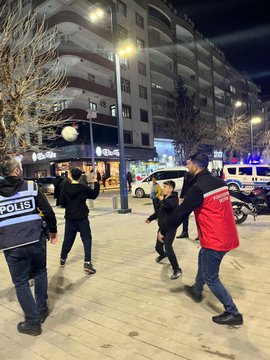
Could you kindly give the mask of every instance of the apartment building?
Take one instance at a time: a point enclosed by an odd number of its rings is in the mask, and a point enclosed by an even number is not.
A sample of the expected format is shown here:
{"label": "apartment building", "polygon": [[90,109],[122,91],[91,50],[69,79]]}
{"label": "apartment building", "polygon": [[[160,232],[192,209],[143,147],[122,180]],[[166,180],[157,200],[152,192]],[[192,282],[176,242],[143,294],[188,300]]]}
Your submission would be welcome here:
{"label": "apartment building", "polygon": [[166,0],[149,0],[148,5],[150,59],[152,90],[154,137],[159,138],[170,137],[170,125],[174,121],[173,96],[175,80],[180,76],[188,90],[189,94],[196,94],[196,105],[200,110],[200,117],[207,119],[207,135],[204,141],[214,152],[216,145],[215,126],[234,112],[236,102],[241,100],[242,106],[237,109],[238,113],[247,113],[250,117],[258,114],[260,103],[258,96],[260,89],[247,75],[243,75],[233,68],[219,49],[196,30],[194,23],[189,19],[187,15],[181,14]]}
{"label": "apartment building", "polygon": [[[229,64],[223,53],[200,33],[196,29],[193,22],[186,15],[179,13],[167,0],[117,0],[118,37],[120,41],[131,40],[137,47],[137,53],[129,58],[121,58],[121,78],[125,143],[127,159],[135,166],[134,162],[153,160],[155,155],[154,146],[163,150],[159,157],[168,165],[168,159],[173,162],[174,152],[172,144],[172,125],[175,120],[174,92],[177,79],[181,78],[190,95],[195,94],[196,105],[200,110],[200,117],[207,119],[207,135],[203,142],[214,153],[218,153],[215,131],[217,124],[233,113],[236,101],[241,101],[242,106],[236,110],[240,113],[246,112],[249,116],[258,115],[258,109],[261,105],[258,95],[261,89],[246,75],[241,74]],[[95,1],[91,0],[23,0],[22,4],[27,9],[33,7],[41,17],[45,16],[49,32],[56,25],[60,33],[59,62],[66,68],[68,83],[65,100],[53,105],[56,111],[62,110],[63,114],[72,116],[79,132],[78,140],[74,144],[67,146],[57,155],[59,171],[65,170],[68,159],[81,159],[79,165],[88,170],[90,165],[89,126],[87,118],[87,110],[97,111],[97,117],[93,119],[94,143],[103,156],[96,156],[101,162],[101,170],[110,175],[110,168],[118,169],[117,126],[115,114],[116,93],[110,11],[110,0]],[[105,16],[97,22],[91,22],[90,14],[101,6],[105,12]],[[141,171],[145,172],[154,169],[155,164],[149,162]],[[17,1],[10,0],[11,7],[17,6]]]}

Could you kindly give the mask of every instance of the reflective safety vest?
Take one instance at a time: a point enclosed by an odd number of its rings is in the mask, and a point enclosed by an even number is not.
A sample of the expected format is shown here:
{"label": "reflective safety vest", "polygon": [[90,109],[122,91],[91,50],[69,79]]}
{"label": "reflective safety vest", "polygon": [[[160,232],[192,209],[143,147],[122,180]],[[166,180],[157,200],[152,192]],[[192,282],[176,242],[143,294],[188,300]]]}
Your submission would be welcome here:
{"label": "reflective safety vest", "polygon": [[38,185],[32,181],[25,181],[22,186],[19,192],[9,197],[0,196],[0,250],[6,250],[30,244],[39,241],[41,233],[42,220],[36,209],[35,197],[38,193]]}

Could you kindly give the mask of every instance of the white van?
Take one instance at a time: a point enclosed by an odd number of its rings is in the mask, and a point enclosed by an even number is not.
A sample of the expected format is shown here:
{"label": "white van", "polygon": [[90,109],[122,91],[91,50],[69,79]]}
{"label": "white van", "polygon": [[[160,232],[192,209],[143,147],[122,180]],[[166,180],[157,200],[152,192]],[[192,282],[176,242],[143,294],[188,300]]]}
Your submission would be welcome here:
{"label": "white van", "polygon": [[266,185],[270,180],[270,165],[240,165],[225,165],[223,169],[223,173],[222,177],[227,183],[230,190],[240,191],[241,190],[252,190],[255,186]]}
{"label": "white van", "polygon": [[138,197],[138,198],[142,198],[145,196],[150,196],[151,190],[151,181],[153,176],[156,178],[158,183],[162,186],[163,182],[167,180],[173,180],[176,184],[176,186],[175,191],[176,191],[180,192],[182,188],[184,179],[184,176],[187,170],[184,166],[180,167],[160,169],[150,174],[140,181],[135,181],[135,182],[132,186],[132,195]]}

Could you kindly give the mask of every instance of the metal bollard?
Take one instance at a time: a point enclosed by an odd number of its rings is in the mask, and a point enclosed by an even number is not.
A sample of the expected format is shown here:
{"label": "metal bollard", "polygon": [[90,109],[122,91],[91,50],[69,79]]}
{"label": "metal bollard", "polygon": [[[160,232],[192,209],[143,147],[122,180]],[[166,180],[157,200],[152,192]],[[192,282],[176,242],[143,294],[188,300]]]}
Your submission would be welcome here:
{"label": "metal bollard", "polygon": [[118,197],[117,196],[113,196],[112,199],[112,208],[114,209],[118,209]]}

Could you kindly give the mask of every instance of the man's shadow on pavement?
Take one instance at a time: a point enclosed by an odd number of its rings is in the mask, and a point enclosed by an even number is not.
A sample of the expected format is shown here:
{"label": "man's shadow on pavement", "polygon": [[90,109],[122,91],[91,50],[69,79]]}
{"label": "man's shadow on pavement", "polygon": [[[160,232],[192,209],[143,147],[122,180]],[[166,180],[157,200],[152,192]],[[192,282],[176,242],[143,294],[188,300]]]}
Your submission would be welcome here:
{"label": "man's shadow on pavement", "polygon": [[[71,280],[64,276],[64,268],[59,267],[59,268],[55,274],[53,275],[48,284],[48,289],[49,295],[48,299],[49,307],[51,311],[54,309],[56,303],[60,296],[63,296],[71,292],[75,293],[77,289],[79,289],[85,282],[90,280],[91,276],[87,274],[82,274],[82,277],[78,280],[76,282],[72,282]],[[74,258],[68,262],[68,265],[77,261],[79,259],[75,257],[76,258]]]}

